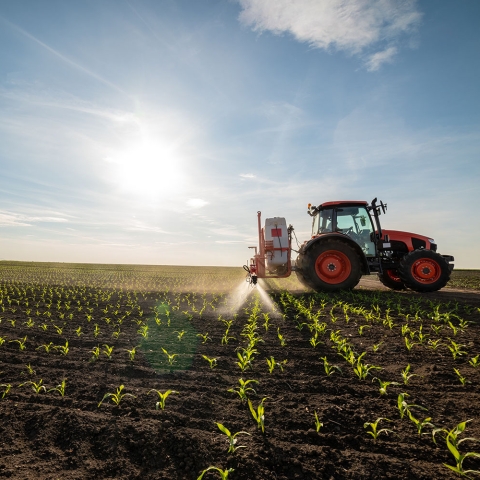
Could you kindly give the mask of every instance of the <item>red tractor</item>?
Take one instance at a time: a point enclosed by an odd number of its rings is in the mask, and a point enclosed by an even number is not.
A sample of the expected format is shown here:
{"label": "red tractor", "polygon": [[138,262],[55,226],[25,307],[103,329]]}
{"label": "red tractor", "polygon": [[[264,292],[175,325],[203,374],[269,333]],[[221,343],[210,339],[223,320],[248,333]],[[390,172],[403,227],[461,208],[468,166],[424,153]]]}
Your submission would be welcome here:
{"label": "red tractor", "polygon": [[302,284],[317,291],[332,291],[355,288],[362,275],[377,273],[379,279],[386,286],[395,290],[410,289],[419,292],[430,292],[439,290],[447,284],[453,267],[454,257],[437,253],[437,245],[432,238],[412,233],[393,230],[382,230],[379,218],[380,214],[386,212],[386,205],[381,202],[378,206],[376,197],[370,204],[364,201],[348,201],[326,202],[317,207],[309,204],[308,213],[313,218],[311,239],[304,242],[297,251],[298,255],[294,267],[291,263],[292,239],[293,226],[287,226],[284,218],[280,217],[266,219],[265,228],[261,227],[261,213],[258,214],[259,247],[249,247],[255,249],[255,255],[250,261],[250,265],[244,267],[247,272],[247,280],[255,284],[258,278],[279,278],[288,277],[293,270]]}

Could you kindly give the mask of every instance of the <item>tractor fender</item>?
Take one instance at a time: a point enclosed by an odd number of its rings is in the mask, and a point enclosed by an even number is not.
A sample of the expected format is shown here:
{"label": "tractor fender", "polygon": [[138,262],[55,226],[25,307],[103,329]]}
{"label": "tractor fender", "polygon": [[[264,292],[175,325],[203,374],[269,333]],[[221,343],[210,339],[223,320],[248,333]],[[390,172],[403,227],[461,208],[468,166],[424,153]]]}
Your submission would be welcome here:
{"label": "tractor fender", "polygon": [[362,274],[369,274],[370,270],[368,264],[365,254],[358,244],[348,236],[338,233],[326,233],[315,237],[310,240],[305,242],[301,247],[299,253],[304,254],[308,251],[315,245],[319,243],[323,242],[329,239],[334,239],[337,241],[341,241],[349,245],[354,248],[359,257],[361,261],[361,266]]}

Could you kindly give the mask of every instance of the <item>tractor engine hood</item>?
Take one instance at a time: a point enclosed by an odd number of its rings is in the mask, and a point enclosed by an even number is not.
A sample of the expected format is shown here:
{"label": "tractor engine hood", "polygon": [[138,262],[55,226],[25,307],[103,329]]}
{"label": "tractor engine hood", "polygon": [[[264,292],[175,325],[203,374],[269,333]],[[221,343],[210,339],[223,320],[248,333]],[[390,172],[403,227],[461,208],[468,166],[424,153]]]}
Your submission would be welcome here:
{"label": "tractor engine hood", "polygon": [[390,242],[400,242],[404,243],[407,247],[409,251],[415,250],[421,248],[432,250],[436,251],[437,247],[436,242],[432,238],[421,235],[415,233],[395,230],[382,229],[382,240],[385,240],[385,236],[389,235],[388,236]]}

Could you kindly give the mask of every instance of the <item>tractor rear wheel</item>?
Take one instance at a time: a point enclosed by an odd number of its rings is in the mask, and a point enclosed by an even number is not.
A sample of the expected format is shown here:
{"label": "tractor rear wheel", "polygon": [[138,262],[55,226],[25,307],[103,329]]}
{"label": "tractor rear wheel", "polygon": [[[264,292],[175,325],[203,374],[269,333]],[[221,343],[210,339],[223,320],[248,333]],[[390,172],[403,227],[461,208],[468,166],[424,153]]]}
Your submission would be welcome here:
{"label": "tractor rear wheel", "polygon": [[335,291],[345,289],[353,289],[358,283],[362,274],[360,258],[354,248],[342,241],[330,239],[313,245],[305,254],[300,254],[297,258],[297,265],[298,269],[297,274],[302,283],[318,291]]}
{"label": "tractor rear wheel", "polygon": [[397,271],[400,278],[407,287],[418,292],[431,292],[436,291],[444,287],[450,278],[450,270],[448,264],[444,258],[437,253],[430,250],[419,249],[411,252],[404,256]]}
{"label": "tractor rear wheel", "polygon": [[382,271],[384,272],[378,274],[378,278],[383,285],[393,290],[403,290],[406,288],[405,285],[400,278],[396,269],[386,269]]}

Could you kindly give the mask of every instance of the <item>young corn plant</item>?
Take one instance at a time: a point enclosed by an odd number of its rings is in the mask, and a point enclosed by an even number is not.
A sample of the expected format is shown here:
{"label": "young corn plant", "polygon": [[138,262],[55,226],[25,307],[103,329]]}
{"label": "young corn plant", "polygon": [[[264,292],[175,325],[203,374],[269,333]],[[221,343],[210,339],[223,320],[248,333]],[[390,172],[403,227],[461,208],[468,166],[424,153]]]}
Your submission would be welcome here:
{"label": "young corn plant", "polygon": [[380,395],[387,395],[387,387],[390,385],[399,385],[399,383],[398,382],[390,381],[383,381],[377,377],[375,377],[372,381],[373,383],[374,380],[378,380],[379,384],[379,389]]}
{"label": "young corn plant", "polygon": [[373,422],[366,422],[364,423],[364,427],[365,429],[370,428],[370,431],[367,431],[367,434],[371,435],[375,441],[377,440],[378,436],[382,433],[389,435],[387,434],[392,433],[394,432],[390,429],[382,428],[384,429],[379,429],[379,423],[383,420],[390,422],[392,421],[386,418],[380,417]]}
{"label": "young corn plant", "polygon": [[104,349],[102,352],[103,353],[104,353],[110,361],[112,359],[112,357],[114,346],[110,346],[106,344],[103,345]]}
{"label": "young corn plant", "polygon": [[233,434],[223,425],[219,423],[216,423],[216,424],[220,431],[226,435],[228,439],[229,443],[229,447],[227,453],[233,453],[240,448],[246,448],[246,446],[241,445],[235,446],[237,442],[237,441],[236,437],[241,434],[245,434],[250,436],[250,433],[244,431],[240,431]]}
{"label": "young corn plant", "polygon": [[338,366],[330,364],[328,361],[327,357],[326,356],[324,357],[320,357],[323,362],[324,369],[326,374],[329,376],[333,374],[333,373],[337,371],[341,373],[342,373],[341,369]]}
{"label": "young corn plant", "polygon": [[471,419],[460,423],[456,425],[453,429],[449,430],[441,428],[437,428],[432,431],[432,439],[436,445],[437,444],[436,439],[436,435],[439,433],[444,434],[445,441],[447,437],[450,437],[450,441],[457,449],[459,444],[465,441],[473,441],[478,442],[478,440],[474,438],[468,438],[458,439],[458,436],[463,433],[466,427],[466,424],[471,421]]}
{"label": "young corn plant", "polygon": [[22,339],[17,339],[9,341],[9,343],[18,343],[19,347],[19,350],[24,351],[26,348],[27,335]]}
{"label": "young corn plant", "polygon": [[217,358],[211,358],[205,355],[202,355],[202,356],[209,364],[211,369],[213,369],[216,365],[217,367]]}
{"label": "young corn plant", "polygon": [[464,377],[458,369],[454,368],[454,370],[460,382],[463,386],[466,386],[467,383],[472,383]]}
{"label": "young corn plant", "polygon": [[323,428],[323,424],[319,419],[318,415],[316,411],[314,411],[315,422],[316,432],[319,433],[321,428],[322,426]]}
{"label": "young corn plant", "polygon": [[415,376],[420,376],[416,374],[410,374],[411,365],[409,364],[402,370],[401,374],[404,384],[407,385],[409,384],[410,379],[414,377]]}
{"label": "young corn plant", "polygon": [[247,386],[251,383],[259,383],[257,382],[259,381],[250,379],[251,380],[243,380],[241,377],[239,380],[239,387],[236,389],[232,388],[227,390],[229,392],[238,394],[242,402],[243,403],[245,403],[248,399],[248,395],[247,397],[248,392],[253,392],[253,394],[256,394],[255,390],[251,387]]}
{"label": "young corn plant", "polygon": [[372,350],[375,354],[378,350],[379,352],[380,347],[384,344],[383,343],[382,341],[377,344],[373,344],[372,346]]}
{"label": "young corn plant", "polygon": [[3,388],[2,395],[1,394],[1,399],[4,399],[5,397],[10,391],[12,387],[12,385],[10,384],[0,384],[0,388]]}
{"label": "young corn plant", "polygon": [[211,340],[211,337],[208,336],[208,332],[204,333],[206,334],[197,334],[197,336],[202,338],[202,344],[204,344],[209,340]]}
{"label": "young corn plant", "polygon": [[357,363],[353,370],[354,370],[354,372],[360,380],[365,380],[370,373],[370,371],[376,369],[381,370],[381,367],[376,366],[364,363],[361,361],[366,352],[363,352],[357,359]]}
{"label": "young corn plant", "polygon": [[175,357],[179,355],[180,354],[169,354],[167,350],[162,347],[163,354],[164,353],[167,357],[168,363],[171,367],[173,365],[175,361]]}
{"label": "young corn plant", "polygon": [[412,341],[407,337],[405,335],[404,339],[406,348],[410,352],[414,345],[416,345],[416,343]]}
{"label": "young corn plant", "polygon": [[447,447],[451,453],[454,457],[456,465],[452,466],[444,463],[444,466],[448,468],[458,474],[466,477],[467,478],[472,478],[467,475],[475,474],[479,476],[480,471],[476,470],[464,470],[463,463],[466,458],[474,457],[475,458],[480,458],[480,453],[470,452],[465,454],[461,454],[456,446],[454,446],[449,435],[446,440]]}
{"label": "young corn plant", "polygon": [[173,332],[178,334],[177,337],[179,341],[181,341],[186,332],[187,331],[184,330],[180,331],[175,331]]}
{"label": "young corn plant", "polygon": [[477,368],[480,364],[480,359],[479,361],[480,355],[476,355],[478,356],[473,357],[469,360],[469,364],[475,368]]}
{"label": "young corn plant", "polygon": [[132,394],[126,393],[122,393],[124,389],[124,385],[120,385],[117,389],[115,393],[106,393],[100,402],[99,401],[98,407],[100,407],[103,402],[107,399],[110,398],[114,404],[118,406],[120,404],[124,397],[129,396],[127,397],[137,398]]}
{"label": "young corn plant", "polygon": [[100,355],[101,351],[99,346],[95,346],[91,351],[92,354],[91,361],[95,361],[98,360]]}
{"label": "young corn plant", "polygon": [[38,383],[32,381],[28,381],[23,383],[18,386],[21,387],[28,384],[29,385],[30,385],[33,391],[38,395],[42,391],[46,392],[46,388],[43,384],[43,380],[41,378]]}
{"label": "young corn plant", "polygon": [[59,393],[63,398],[65,394],[66,384],[66,379],[63,379],[61,383],[55,387],[51,389],[48,390],[48,393],[49,392],[53,391]]}
{"label": "young corn plant", "polygon": [[419,405],[413,404],[408,404],[405,399],[409,396],[407,393],[400,393],[398,396],[397,401],[397,405],[401,419],[403,419],[406,413],[410,411],[411,408],[418,408],[425,411],[427,410],[426,408]]}
{"label": "young corn plant", "polygon": [[131,349],[124,349],[128,352],[129,356],[129,360],[133,362],[136,354],[136,349],[139,347],[137,346],[136,346]]}
{"label": "young corn plant", "polygon": [[278,326],[277,331],[277,336],[280,342],[280,345],[283,347],[287,345],[285,337],[280,333],[280,329]]}
{"label": "young corn plant", "polygon": [[462,347],[466,347],[466,345],[460,344],[459,344],[455,342],[449,338],[450,342],[451,342],[449,346],[448,344],[447,347],[450,351],[454,360],[456,360],[457,357],[463,355],[468,353],[462,349]]}
{"label": "young corn plant", "polygon": [[157,393],[159,399],[155,406],[156,406],[157,411],[159,408],[163,410],[165,409],[165,403],[167,398],[170,394],[179,393],[176,391],[172,390],[168,390],[163,393],[158,390],[152,389],[146,394],[151,394],[149,393],[153,392]]}
{"label": "young corn plant", "polygon": [[55,350],[59,350],[62,355],[67,355],[69,351],[68,341],[66,341],[65,345],[61,345],[53,347]]}
{"label": "young corn plant", "polygon": [[435,428],[435,426],[430,422],[431,418],[432,417],[428,417],[423,420],[417,419],[409,409],[407,409],[406,413],[411,421],[413,422],[417,429],[417,432],[420,436],[422,434],[423,430],[426,426],[431,426],[429,427]]}
{"label": "young corn plant", "polygon": [[30,364],[28,364],[26,365],[27,373],[32,376],[36,374],[36,372]]}
{"label": "young corn plant", "polygon": [[229,468],[224,470],[218,467],[214,466],[209,466],[207,469],[203,470],[197,480],[202,480],[205,474],[210,471],[214,471],[218,473],[220,476],[220,480],[228,480],[229,473],[233,472],[234,470],[233,468]]}
{"label": "young corn plant", "polygon": [[264,397],[258,406],[257,409],[254,408],[252,403],[249,398],[248,401],[248,405],[253,418],[257,423],[257,427],[262,430],[263,434],[265,430],[264,423],[265,418],[264,409],[264,401],[269,397]]}

